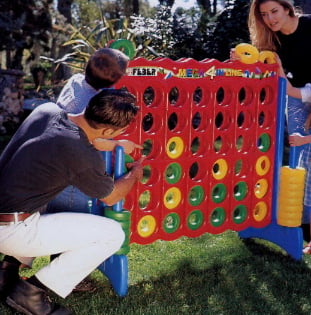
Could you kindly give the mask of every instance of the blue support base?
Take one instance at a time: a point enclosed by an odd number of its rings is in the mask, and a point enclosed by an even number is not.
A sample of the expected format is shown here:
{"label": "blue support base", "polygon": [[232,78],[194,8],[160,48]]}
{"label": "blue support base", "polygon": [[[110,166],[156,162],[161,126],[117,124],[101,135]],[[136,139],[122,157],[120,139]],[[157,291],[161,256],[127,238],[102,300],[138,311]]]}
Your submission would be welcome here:
{"label": "blue support base", "polygon": [[125,255],[113,255],[98,267],[99,270],[108,277],[112,286],[118,295],[122,297],[126,296],[128,292],[128,257]]}
{"label": "blue support base", "polygon": [[303,235],[301,227],[286,227],[278,225],[274,223],[266,227],[258,229],[259,228],[249,228],[243,231],[239,232],[239,236],[242,238],[258,238],[270,241],[276,244],[282,248],[293,258],[297,260],[301,260],[303,256],[303,251],[302,253],[303,245]]}

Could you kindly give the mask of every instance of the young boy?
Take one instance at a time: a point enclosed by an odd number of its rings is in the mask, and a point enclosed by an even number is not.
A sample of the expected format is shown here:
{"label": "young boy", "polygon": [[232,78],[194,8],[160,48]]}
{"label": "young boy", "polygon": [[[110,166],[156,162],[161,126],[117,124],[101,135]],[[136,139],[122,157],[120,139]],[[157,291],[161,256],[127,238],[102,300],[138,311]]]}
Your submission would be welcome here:
{"label": "young boy", "polygon": [[[87,63],[84,74],[80,73],[74,74],[68,81],[63,88],[57,100],[56,104],[70,114],[79,114],[84,111],[90,99],[103,89],[107,88],[111,88],[126,74],[126,70],[128,65],[129,59],[124,53],[119,50],[110,48],[101,48],[91,55]],[[47,209],[49,213],[54,213],[60,211],[65,208],[75,212],[88,212],[91,198],[82,192],[76,187],[70,185],[53,200],[49,204]],[[99,139],[94,139],[92,143],[95,148],[100,151],[112,151],[117,145],[123,147],[126,154],[130,154],[136,149],[143,149],[143,147],[131,141],[125,140]]]}
{"label": "young boy", "polygon": [[[299,166],[305,168],[307,172],[305,183],[304,200],[304,210],[302,222],[302,227],[305,235],[304,236],[305,239],[310,240],[311,232],[311,224],[310,226],[311,218],[311,134],[306,134],[302,135],[295,132],[289,135],[289,142],[290,146],[304,146],[302,149],[299,162]],[[304,87],[300,88],[293,87],[291,83],[287,79],[287,94],[292,97],[302,101],[303,106],[311,108],[311,84],[307,83]],[[305,132],[308,132],[311,127],[311,114],[309,114],[305,122],[303,127]],[[303,254],[311,254],[311,242],[309,242],[307,246],[303,250]],[[282,67],[280,67],[280,75],[285,77]],[[295,119],[295,117],[290,117],[291,119]]]}

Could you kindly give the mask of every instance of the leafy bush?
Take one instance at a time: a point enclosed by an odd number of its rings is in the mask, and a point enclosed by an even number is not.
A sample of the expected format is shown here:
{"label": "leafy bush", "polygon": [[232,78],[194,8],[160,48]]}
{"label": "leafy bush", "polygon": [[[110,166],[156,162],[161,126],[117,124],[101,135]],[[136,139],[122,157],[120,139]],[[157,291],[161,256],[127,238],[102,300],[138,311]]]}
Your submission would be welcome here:
{"label": "leafy bush", "polygon": [[217,15],[211,15],[202,7],[197,6],[187,10],[179,7],[173,15],[171,6],[167,4],[157,6],[155,14],[151,17],[133,15],[129,18],[122,17],[114,19],[109,19],[102,15],[100,19],[91,22],[87,25],[78,28],[73,26],[70,40],[66,41],[64,45],[70,48],[69,53],[55,62],[66,64],[79,71],[83,71],[86,62],[91,54],[97,49],[108,46],[113,40],[124,39],[132,41],[136,46],[136,57],[143,57],[149,59],[162,56],[175,60],[185,57],[201,60],[207,58],[214,58],[222,61],[228,59],[230,48],[234,47],[237,43],[249,41],[247,22],[249,0],[234,1],[227,0],[223,11]]}
{"label": "leafy bush", "polygon": [[247,23],[249,8],[250,0],[242,0],[236,1],[232,0],[228,0],[223,11],[219,14],[217,18],[213,24],[210,35],[204,45],[205,50],[210,57],[223,61],[229,58],[230,50],[232,48],[237,44],[243,42],[250,42],[249,33]]}
{"label": "leafy bush", "polygon": [[[22,69],[22,62],[23,54],[25,49],[31,49],[35,43],[40,45],[46,49],[48,49],[48,45],[49,37],[52,25],[49,13],[49,4],[53,2],[53,0],[30,0],[26,1],[22,0],[1,0],[0,5],[0,51],[5,51],[6,57],[6,65],[1,65],[8,69]],[[29,59],[35,58],[34,54],[35,50],[30,53]]]}

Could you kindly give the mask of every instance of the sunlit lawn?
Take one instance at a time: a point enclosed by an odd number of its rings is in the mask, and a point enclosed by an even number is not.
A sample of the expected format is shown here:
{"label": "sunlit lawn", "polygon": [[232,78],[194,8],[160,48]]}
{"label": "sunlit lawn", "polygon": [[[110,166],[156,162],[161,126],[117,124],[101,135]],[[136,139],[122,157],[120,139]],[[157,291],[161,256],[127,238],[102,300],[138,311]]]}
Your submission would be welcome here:
{"label": "sunlit lawn", "polygon": [[[129,256],[130,274],[130,283],[128,295],[123,298],[117,296],[104,275],[98,271],[92,272],[92,276],[99,289],[94,293],[73,293],[65,300],[59,299],[52,293],[52,297],[76,312],[77,315],[131,314],[158,315],[183,314],[230,315],[248,314],[253,315],[278,315],[282,314],[286,315],[311,314],[311,292],[310,288],[311,272],[311,257],[305,257],[303,261],[294,261],[275,245],[263,240],[241,240],[235,232],[229,231],[219,235],[206,234],[200,237],[191,239],[184,237],[178,240],[169,242],[158,241],[150,245],[142,245],[132,244]],[[0,306],[0,315],[16,314],[4,306]],[[45,258],[37,260],[36,269],[49,261]]]}

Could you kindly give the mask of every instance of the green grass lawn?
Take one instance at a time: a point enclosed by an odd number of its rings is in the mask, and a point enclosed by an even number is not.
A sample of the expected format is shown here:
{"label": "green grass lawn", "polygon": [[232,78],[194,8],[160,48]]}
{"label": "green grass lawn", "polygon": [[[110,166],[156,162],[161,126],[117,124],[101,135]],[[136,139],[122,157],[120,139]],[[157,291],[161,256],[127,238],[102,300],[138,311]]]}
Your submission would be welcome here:
{"label": "green grass lawn", "polygon": [[[75,311],[77,315],[118,315],[122,314],[149,315],[193,314],[216,315],[288,315],[311,314],[311,257],[307,256],[301,261],[296,261],[287,256],[285,252],[269,242],[260,240],[241,240],[236,232],[229,231],[219,235],[206,234],[198,238],[191,239],[184,237],[178,240],[169,242],[158,241],[150,245],[143,245],[132,244],[129,256],[130,274],[130,285],[128,295],[122,298],[117,296],[104,275],[97,270],[91,274],[99,289],[94,293],[75,293],[63,300],[52,294],[52,298]],[[16,314],[2,304],[0,310],[0,315]],[[36,261],[35,269],[46,263],[47,259],[41,258]]]}

